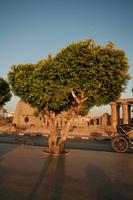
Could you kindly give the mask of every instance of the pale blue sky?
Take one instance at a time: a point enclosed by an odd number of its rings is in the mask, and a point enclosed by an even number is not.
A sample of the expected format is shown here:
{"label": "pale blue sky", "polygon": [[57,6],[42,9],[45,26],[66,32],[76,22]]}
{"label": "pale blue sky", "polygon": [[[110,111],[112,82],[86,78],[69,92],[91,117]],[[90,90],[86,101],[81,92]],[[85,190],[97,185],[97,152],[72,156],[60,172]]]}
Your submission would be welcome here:
{"label": "pale blue sky", "polygon": [[[53,56],[62,48],[72,42],[82,40],[89,38],[93,38],[97,44],[105,44],[109,41],[113,41],[117,47],[125,50],[128,58],[129,58],[130,70],[131,77],[133,74],[133,4],[133,0],[0,0],[0,76],[6,78],[8,72],[13,64],[26,63],[34,63],[41,59],[46,58],[50,52]],[[127,91],[121,95],[123,98],[132,97],[131,89],[133,85],[133,80],[130,80],[128,86]],[[13,97],[11,101],[6,106],[9,111],[14,111],[18,99]],[[92,112],[95,113],[107,112],[110,107],[95,108]]]}

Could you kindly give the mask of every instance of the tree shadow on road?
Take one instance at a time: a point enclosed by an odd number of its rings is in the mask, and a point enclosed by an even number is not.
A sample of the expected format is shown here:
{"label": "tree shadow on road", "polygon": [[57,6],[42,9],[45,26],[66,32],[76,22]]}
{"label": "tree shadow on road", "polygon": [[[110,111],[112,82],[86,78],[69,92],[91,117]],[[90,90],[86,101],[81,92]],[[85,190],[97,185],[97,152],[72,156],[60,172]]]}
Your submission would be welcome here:
{"label": "tree shadow on road", "polygon": [[93,200],[113,200],[117,199],[126,200],[131,200],[132,198],[132,190],[133,184],[119,182],[117,179],[113,181],[111,181],[110,177],[106,175],[104,171],[94,165],[90,164],[87,166],[86,173],[86,177],[87,179],[89,192],[91,197],[90,199]]}
{"label": "tree shadow on road", "polygon": [[42,183],[42,182],[44,178],[47,174],[47,171],[50,163],[52,159],[52,157],[53,156],[49,155],[46,160],[45,160],[41,171],[35,184],[33,187],[28,199],[29,200],[35,199],[34,198],[36,193],[38,189]]}
{"label": "tree shadow on road", "polygon": [[40,174],[34,186],[33,187],[28,199],[29,200],[37,199],[38,200],[42,199],[49,200],[61,200],[61,199],[63,188],[65,177],[65,157],[64,155],[60,155],[56,156],[49,155],[45,161]]}
{"label": "tree shadow on road", "polygon": [[103,171],[94,165],[90,164],[89,164],[86,170],[86,174],[88,185],[89,190],[90,192],[91,200],[110,200],[119,199],[123,199],[123,197],[121,193],[119,193],[116,187],[118,187],[109,179],[111,178],[107,176],[104,171]]}
{"label": "tree shadow on road", "polygon": [[54,181],[54,187],[52,200],[61,200],[62,198],[63,188],[65,180],[65,157],[64,155],[60,155],[58,159],[57,167],[55,172]]}

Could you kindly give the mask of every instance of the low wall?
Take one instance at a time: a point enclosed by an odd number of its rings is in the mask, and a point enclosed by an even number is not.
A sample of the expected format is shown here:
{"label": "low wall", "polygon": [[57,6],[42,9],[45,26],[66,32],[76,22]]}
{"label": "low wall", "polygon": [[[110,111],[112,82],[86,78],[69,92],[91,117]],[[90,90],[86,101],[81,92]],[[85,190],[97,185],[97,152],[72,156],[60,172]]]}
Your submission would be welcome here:
{"label": "low wall", "polygon": [[[74,128],[69,132],[68,136],[77,137],[88,137],[92,136],[96,134],[100,136],[110,138],[113,131],[112,127],[106,127],[106,129],[102,127],[102,128],[98,126],[91,126],[87,127],[82,127]],[[48,128],[42,127],[44,128],[37,128],[33,127],[29,128],[21,127],[21,129],[17,129],[10,124],[11,125],[5,124],[7,125],[1,125],[0,128],[0,132],[15,133],[19,132],[31,134],[37,134],[39,133],[43,135],[49,135],[50,131],[50,129]]]}

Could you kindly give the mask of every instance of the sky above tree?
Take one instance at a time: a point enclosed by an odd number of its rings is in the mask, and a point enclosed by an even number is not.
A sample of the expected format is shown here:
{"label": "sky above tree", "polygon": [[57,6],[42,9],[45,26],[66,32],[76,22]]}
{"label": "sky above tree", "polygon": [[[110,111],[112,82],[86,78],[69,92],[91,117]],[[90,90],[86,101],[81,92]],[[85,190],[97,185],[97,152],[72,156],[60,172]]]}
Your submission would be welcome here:
{"label": "sky above tree", "polygon": [[[131,77],[133,74],[133,54],[132,56],[133,48],[132,42],[133,28],[133,1],[131,0],[81,0],[69,0],[65,1],[59,0],[11,0],[0,0],[0,25],[1,29],[0,38],[0,75],[6,79],[7,74],[13,64],[26,63],[35,63],[39,60],[46,58],[49,53],[55,55],[60,49],[74,41],[83,40],[89,38],[93,38],[97,44],[105,44],[109,41],[113,41],[117,47],[125,50],[128,58],[129,58],[130,70]],[[122,94],[122,97],[132,97],[132,93],[131,91],[133,84],[133,80],[130,80],[126,92]],[[7,105],[8,110],[14,111],[18,99],[15,96]],[[93,112],[93,113],[102,112],[103,108],[99,111],[96,107]]]}

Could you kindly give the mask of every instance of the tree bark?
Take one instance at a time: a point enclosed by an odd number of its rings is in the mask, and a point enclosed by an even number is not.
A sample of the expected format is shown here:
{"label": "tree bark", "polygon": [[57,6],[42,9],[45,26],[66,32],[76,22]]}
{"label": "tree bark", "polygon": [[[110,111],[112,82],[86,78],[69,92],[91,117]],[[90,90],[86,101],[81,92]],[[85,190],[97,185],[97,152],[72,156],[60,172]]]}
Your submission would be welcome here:
{"label": "tree bark", "polygon": [[59,152],[61,153],[65,153],[65,149],[64,146],[69,132],[71,124],[70,119],[63,128],[62,126],[61,132],[60,136],[61,135],[58,145],[59,145]]}
{"label": "tree bark", "polygon": [[53,154],[58,152],[57,151],[56,149],[58,148],[56,148],[57,144],[56,127],[56,116],[55,115],[51,113],[50,115],[49,113],[49,117],[51,121],[51,126],[50,135],[48,139],[48,143],[49,153]]}
{"label": "tree bark", "polygon": [[52,134],[54,133],[52,133],[51,135],[51,132],[48,140],[48,147],[49,153],[53,154],[56,153],[56,136]]}
{"label": "tree bark", "polygon": [[59,136],[57,133],[56,127],[54,127],[52,126],[50,134],[48,141],[49,151],[50,154],[60,154],[65,153],[65,149],[64,146],[69,132],[70,126],[70,122],[69,120],[66,124],[61,130]]}
{"label": "tree bark", "polygon": [[63,114],[65,116],[62,116],[67,118],[67,120],[66,124],[62,127],[61,128],[60,132],[61,133],[57,134],[56,125],[56,115],[55,118],[51,118],[52,125],[51,127],[51,131],[48,142],[49,148],[49,153],[54,154],[60,154],[65,153],[65,144],[69,131],[71,127],[71,123],[72,121],[75,117],[75,113],[72,108],[72,110],[65,115]]}
{"label": "tree bark", "polygon": [[56,117],[55,113],[49,111],[48,107],[45,107],[43,114],[43,119],[45,116],[46,115],[48,117],[51,123],[50,124],[50,134],[48,140],[48,150],[50,154],[58,153],[57,152],[57,142],[56,127]]}

